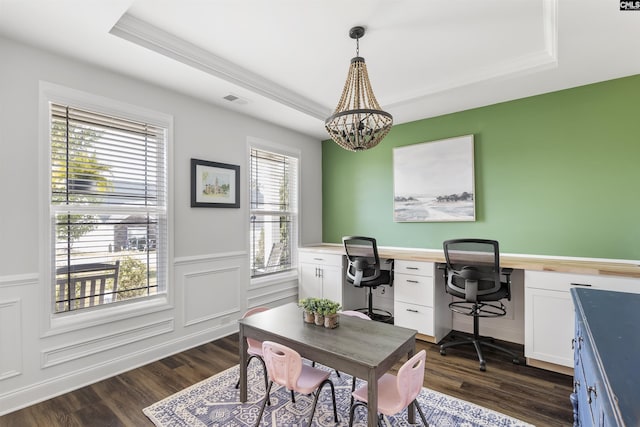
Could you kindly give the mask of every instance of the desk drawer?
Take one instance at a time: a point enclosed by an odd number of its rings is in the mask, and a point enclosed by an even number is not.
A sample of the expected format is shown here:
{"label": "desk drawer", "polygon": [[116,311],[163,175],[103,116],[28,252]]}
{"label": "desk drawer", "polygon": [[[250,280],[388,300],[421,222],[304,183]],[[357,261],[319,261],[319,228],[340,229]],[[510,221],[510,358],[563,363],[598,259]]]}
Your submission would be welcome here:
{"label": "desk drawer", "polygon": [[591,275],[567,273],[532,271],[525,271],[525,288],[531,288],[544,289],[569,292],[569,288],[583,286],[595,289],[599,289],[633,293],[640,293],[640,279],[632,278],[607,276],[603,275]]}
{"label": "desk drawer", "polygon": [[434,336],[433,308],[424,306],[396,301],[394,305],[394,324],[400,326],[417,330],[419,333],[431,336]]}
{"label": "desk drawer", "polygon": [[394,270],[396,274],[408,274],[422,276],[428,276],[433,277],[434,271],[434,263],[430,262],[407,261],[403,260],[395,260]]}
{"label": "desk drawer", "polygon": [[394,277],[394,298],[401,302],[411,303],[433,307],[434,294],[433,289],[433,277],[404,274],[400,274],[396,273]]}
{"label": "desk drawer", "polygon": [[298,255],[299,261],[301,263],[309,263],[322,265],[329,266],[342,266],[342,255],[336,254],[331,254],[320,252],[304,251],[300,251]]}

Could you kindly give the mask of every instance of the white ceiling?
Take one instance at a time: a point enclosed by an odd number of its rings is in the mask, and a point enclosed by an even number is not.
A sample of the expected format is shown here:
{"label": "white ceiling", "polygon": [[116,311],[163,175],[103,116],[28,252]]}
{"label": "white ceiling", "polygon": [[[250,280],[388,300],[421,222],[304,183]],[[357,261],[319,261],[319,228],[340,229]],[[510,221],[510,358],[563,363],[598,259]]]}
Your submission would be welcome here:
{"label": "white ceiling", "polygon": [[[0,0],[0,34],[163,86],[326,140],[323,121],[335,108],[345,81],[350,60],[355,54],[355,41],[348,37],[349,28],[360,24],[368,31],[360,41],[360,53],[366,60],[374,92],[381,106],[392,114],[397,124],[557,90],[640,73],[640,11],[620,11],[618,0],[189,0]],[[232,103],[222,98],[230,93],[241,99]]]}

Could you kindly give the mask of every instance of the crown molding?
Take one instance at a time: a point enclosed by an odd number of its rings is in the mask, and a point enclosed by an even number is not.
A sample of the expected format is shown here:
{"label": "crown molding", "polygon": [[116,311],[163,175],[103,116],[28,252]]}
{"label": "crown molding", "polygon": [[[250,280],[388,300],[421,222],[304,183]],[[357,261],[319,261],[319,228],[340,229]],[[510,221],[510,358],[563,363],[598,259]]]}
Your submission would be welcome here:
{"label": "crown molding", "polygon": [[112,28],[109,33],[116,36],[214,76],[258,94],[310,116],[323,120],[331,114],[330,109],[244,68],[167,32],[144,21],[125,13]]}

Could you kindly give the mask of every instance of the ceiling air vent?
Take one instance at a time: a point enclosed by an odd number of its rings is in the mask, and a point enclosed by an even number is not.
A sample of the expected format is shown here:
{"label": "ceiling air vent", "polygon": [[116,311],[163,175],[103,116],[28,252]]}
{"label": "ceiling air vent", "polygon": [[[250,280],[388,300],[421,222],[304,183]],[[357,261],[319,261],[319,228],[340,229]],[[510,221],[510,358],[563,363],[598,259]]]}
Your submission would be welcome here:
{"label": "ceiling air vent", "polygon": [[229,94],[223,97],[223,99],[224,99],[235,104],[241,105],[245,105],[249,102],[248,101],[244,99],[232,94]]}

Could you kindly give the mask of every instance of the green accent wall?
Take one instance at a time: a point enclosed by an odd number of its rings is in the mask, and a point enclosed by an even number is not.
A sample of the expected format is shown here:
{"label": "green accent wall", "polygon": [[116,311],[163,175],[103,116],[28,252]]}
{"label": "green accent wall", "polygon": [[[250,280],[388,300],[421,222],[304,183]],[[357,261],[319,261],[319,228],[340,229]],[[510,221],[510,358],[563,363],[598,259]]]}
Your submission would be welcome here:
{"label": "green accent wall", "polygon": [[[340,243],[343,235],[364,235],[376,237],[380,246],[439,249],[445,239],[468,237],[498,239],[502,252],[526,254],[640,260],[640,75],[636,75],[394,126],[386,138],[374,149],[358,153],[346,151],[330,140],[322,142],[323,218],[323,242]],[[476,222],[398,223],[393,221],[393,148],[469,134],[474,134]]]}

